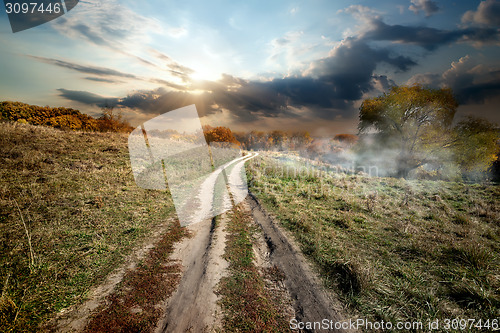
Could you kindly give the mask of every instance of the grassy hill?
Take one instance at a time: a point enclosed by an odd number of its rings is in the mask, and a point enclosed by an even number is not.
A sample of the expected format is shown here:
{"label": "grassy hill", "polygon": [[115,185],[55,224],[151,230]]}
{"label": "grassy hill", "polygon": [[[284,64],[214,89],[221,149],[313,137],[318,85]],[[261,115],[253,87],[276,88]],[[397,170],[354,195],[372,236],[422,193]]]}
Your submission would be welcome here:
{"label": "grassy hill", "polygon": [[107,274],[119,265],[132,248],[144,240],[155,227],[165,222],[175,212],[170,195],[166,192],[143,190],[135,185],[129,161],[127,145],[127,135],[122,133],[73,132],[20,123],[0,122],[0,285],[1,289],[0,308],[0,331],[37,331],[37,327],[59,311],[73,304],[82,302],[91,286],[100,283]]}
{"label": "grassy hill", "polygon": [[318,267],[327,286],[339,294],[353,316],[381,321],[426,321],[435,319],[472,318],[485,320],[498,318],[500,311],[500,186],[438,181],[413,181],[391,178],[373,178],[329,172],[319,164],[293,156],[264,155],[249,162],[248,174],[250,189],[294,236],[300,244],[303,251]]}

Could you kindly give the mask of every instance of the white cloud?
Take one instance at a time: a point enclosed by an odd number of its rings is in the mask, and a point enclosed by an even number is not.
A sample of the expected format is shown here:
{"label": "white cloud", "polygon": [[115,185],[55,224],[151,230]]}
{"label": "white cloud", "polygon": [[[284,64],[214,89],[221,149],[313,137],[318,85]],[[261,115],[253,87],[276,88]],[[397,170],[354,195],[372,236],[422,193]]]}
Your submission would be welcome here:
{"label": "white cloud", "polygon": [[369,7],[361,5],[352,5],[348,7],[337,11],[337,13],[344,13],[349,14],[361,23],[353,28],[349,28],[345,29],[342,35],[344,39],[354,35],[362,35],[366,32],[372,29],[372,25],[374,21],[382,20],[381,12]]}
{"label": "white cloud", "polygon": [[350,14],[356,19],[362,21],[370,21],[373,19],[380,19],[380,12],[372,8],[366,6],[360,5],[352,5],[344,9],[339,10],[338,13],[345,13]]}
{"label": "white cloud", "polygon": [[411,5],[409,6],[409,10],[413,11],[416,15],[417,14],[421,11],[423,11],[427,17],[428,17],[439,11],[439,8],[436,2],[431,0],[411,0]]}
{"label": "white cloud", "polygon": [[500,88],[500,68],[491,67],[481,64],[477,65],[478,61],[467,55],[451,63],[450,68],[445,71],[441,74],[432,73],[418,74],[409,79],[407,83],[410,85],[416,83],[438,88],[447,87],[451,88],[461,102],[467,104],[481,104],[487,99],[498,95]]}
{"label": "white cloud", "polygon": [[304,34],[302,31],[290,31],[281,37],[273,39],[270,43],[270,54],[267,60],[268,64],[278,70],[285,71],[290,75],[290,71],[296,70],[297,68],[301,67],[301,63],[299,59],[301,55],[308,51],[311,47],[302,43],[301,40]]}
{"label": "white cloud", "polygon": [[74,39],[86,40],[91,43],[102,46],[118,47],[125,51],[131,51],[138,45],[143,45],[151,41],[150,32],[160,33],[165,32],[163,25],[155,19],[142,16],[130,9],[120,4],[115,0],[89,0],[80,2],[77,11],[72,11],[70,15],[66,16],[60,20],[53,21],[52,26],[60,33]]}
{"label": "white cloud", "polygon": [[482,26],[496,27],[500,26],[500,1],[494,0],[487,0],[481,2],[478,7],[476,11],[471,10],[466,12],[462,17],[462,22],[466,24],[470,23]]}
{"label": "white cloud", "polygon": [[186,36],[188,34],[188,30],[186,28],[182,27],[178,27],[176,28],[169,28],[167,31],[170,36],[174,38],[178,38]]}

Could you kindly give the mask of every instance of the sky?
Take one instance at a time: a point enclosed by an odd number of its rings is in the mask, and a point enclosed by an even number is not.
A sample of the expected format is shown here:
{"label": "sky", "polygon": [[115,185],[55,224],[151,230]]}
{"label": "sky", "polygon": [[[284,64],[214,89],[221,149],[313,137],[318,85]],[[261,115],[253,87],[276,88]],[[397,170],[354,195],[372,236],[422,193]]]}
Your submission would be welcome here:
{"label": "sky", "polygon": [[97,117],[103,106],[113,106],[136,126],[163,113],[195,103],[203,124],[228,127],[240,131],[281,129],[286,130],[305,130],[320,136],[357,132],[359,107],[364,99],[380,95],[392,86],[419,83],[436,88],[451,87],[460,103],[456,119],[469,115],[484,117],[500,125],[500,0],[473,1],[441,0],[371,1],[315,0],[303,1],[261,0],[239,1],[82,0],[71,11],[47,23],[13,34],[5,9],[0,11],[0,100],[21,101],[29,104],[71,107]]}

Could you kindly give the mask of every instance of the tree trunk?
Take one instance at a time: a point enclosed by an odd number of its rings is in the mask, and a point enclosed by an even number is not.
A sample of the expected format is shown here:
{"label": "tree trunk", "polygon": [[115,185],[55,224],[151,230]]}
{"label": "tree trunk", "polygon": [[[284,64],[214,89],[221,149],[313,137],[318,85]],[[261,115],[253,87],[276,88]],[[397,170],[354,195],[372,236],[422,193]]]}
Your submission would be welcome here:
{"label": "tree trunk", "polygon": [[416,163],[410,163],[411,159],[412,160],[409,154],[401,154],[398,159],[397,164],[397,168],[396,175],[398,178],[402,178],[407,179],[409,176],[410,171],[411,171],[419,166],[414,164]]}
{"label": "tree trunk", "polygon": [[407,169],[409,168],[399,166],[397,172],[397,176],[398,178],[402,178],[407,179],[409,175],[410,169]]}

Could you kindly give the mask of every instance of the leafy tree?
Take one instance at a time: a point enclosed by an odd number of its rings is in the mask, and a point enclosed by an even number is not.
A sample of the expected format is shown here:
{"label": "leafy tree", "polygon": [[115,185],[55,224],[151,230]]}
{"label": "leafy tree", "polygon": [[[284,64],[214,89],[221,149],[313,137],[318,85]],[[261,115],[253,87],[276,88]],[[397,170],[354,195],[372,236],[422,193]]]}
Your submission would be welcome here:
{"label": "leafy tree", "polygon": [[225,142],[234,144],[238,145],[240,144],[233,134],[231,130],[229,128],[225,127],[215,127],[215,128],[208,125],[204,125],[203,128],[204,133],[207,143],[216,142]]}
{"label": "leafy tree", "polygon": [[309,132],[305,131],[300,131],[298,132],[294,132],[291,134],[290,141],[290,148],[293,149],[303,149],[313,142],[313,140]]}
{"label": "leafy tree", "polygon": [[268,141],[268,145],[269,147],[273,147],[278,150],[283,150],[287,147],[288,141],[288,136],[286,132],[279,130],[274,130],[269,134]]}
{"label": "leafy tree", "polygon": [[484,119],[471,117],[458,123],[454,130],[454,140],[450,143],[454,151],[454,157],[455,161],[466,176],[474,178],[479,174],[487,172],[496,160],[499,153],[499,147],[497,143],[499,139],[499,135],[498,131],[493,124]]}
{"label": "leafy tree", "polygon": [[354,145],[358,140],[358,136],[350,134],[337,134],[339,135],[335,135],[333,139],[346,144],[349,145]]}
{"label": "leafy tree", "polygon": [[102,108],[102,112],[103,112],[102,116],[97,119],[98,127],[99,131],[104,132],[129,132],[133,130],[129,123],[123,117],[121,113],[115,113],[113,107],[106,106]]}
{"label": "leafy tree", "polygon": [[[455,161],[465,171],[476,169],[484,170],[492,162],[491,158],[494,154],[495,139],[491,133],[492,125],[483,120],[470,118],[459,123],[456,127],[452,126],[458,105],[450,89],[436,89],[426,88],[420,85],[393,87],[389,92],[377,97],[365,100],[360,107],[360,114],[359,131],[363,138],[360,152],[366,156],[367,151],[374,153],[386,160],[392,158],[395,162],[395,175],[406,178],[412,170],[425,165],[440,166],[447,162]],[[374,144],[366,144],[367,138],[371,138]]]}

